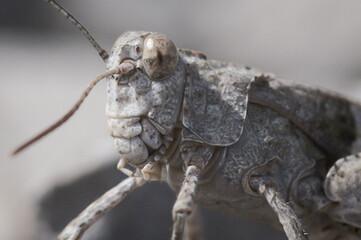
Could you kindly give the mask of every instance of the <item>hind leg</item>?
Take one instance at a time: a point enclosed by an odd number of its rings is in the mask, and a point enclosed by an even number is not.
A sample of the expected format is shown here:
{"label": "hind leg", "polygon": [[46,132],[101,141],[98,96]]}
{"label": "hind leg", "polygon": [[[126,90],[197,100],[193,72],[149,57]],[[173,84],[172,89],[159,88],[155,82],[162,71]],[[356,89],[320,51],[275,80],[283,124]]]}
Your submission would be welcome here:
{"label": "hind leg", "polygon": [[351,155],[344,158],[340,159],[332,166],[327,175],[324,184],[325,193],[328,198],[335,203],[329,210],[328,212],[330,216],[339,221],[361,228],[361,153],[355,155]]}

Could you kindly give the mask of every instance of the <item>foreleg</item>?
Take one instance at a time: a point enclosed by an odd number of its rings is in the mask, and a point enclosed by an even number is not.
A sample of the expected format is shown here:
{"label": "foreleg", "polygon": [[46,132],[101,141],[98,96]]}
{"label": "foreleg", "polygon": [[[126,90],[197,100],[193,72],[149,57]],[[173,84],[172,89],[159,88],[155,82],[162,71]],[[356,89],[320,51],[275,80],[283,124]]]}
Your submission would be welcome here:
{"label": "foreleg", "polygon": [[282,225],[287,236],[289,240],[308,240],[307,233],[303,229],[300,221],[297,216],[293,210],[286,202],[281,196],[281,194],[277,192],[275,188],[271,186],[267,186],[265,183],[260,183],[258,187],[258,192],[265,197],[270,206],[274,210],[277,215],[279,220]]}
{"label": "foreleg", "polygon": [[124,180],[120,183],[108,191],[98,199],[90,205],[74,219],[68,224],[58,237],[59,240],[73,240],[80,239],[83,233],[94,223],[100,218],[122,201],[127,195],[135,189],[143,185],[146,181],[141,177],[135,176],[137,177],[129,177]]}
{"label": "foreleg", "polygon": [[191,214],[194,201],[192,195],[194,195],[195,191],[198,181],[198,177],[201,170],[199,167],[192,165],[188,166],[186,171],[184,180],[177,198],[172,211],[174,224],[173,225],[172,240],[178,240],[182,239],[183,232],[186,218]]}

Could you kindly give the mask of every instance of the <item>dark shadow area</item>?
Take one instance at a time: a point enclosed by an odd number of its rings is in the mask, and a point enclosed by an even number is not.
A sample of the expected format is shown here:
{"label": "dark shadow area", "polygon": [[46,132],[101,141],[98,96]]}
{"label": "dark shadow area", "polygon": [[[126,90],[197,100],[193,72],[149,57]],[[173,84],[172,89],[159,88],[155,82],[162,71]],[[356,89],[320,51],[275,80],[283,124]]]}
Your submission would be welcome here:
{"label": "dark shadow area", "polygon": [[[104,240],[127,239],[170,239],[172,222],[171,215],[172,206],[175,200],[175,195],[165,183],[152,182],[135,191],[103,218],[105,222],[102,226],[99,234]],[[71,183],[57,187],[47,194],[42,200],[40,204],[40,220],[46,222],[52,232],[60,232],[65,225],[81,212],[84,208],[107,190],[115,185],[125,177],[112,165],[103,168],[90,174],[86,175]],[[218,213],[202,209],[203,226],[205,231],[207,240],[226,239],[286,239],[283,233],[276,231],[265,226],[253,224],[234,217],[225,216]],[[87,239],[86,233],[83,239]]]}

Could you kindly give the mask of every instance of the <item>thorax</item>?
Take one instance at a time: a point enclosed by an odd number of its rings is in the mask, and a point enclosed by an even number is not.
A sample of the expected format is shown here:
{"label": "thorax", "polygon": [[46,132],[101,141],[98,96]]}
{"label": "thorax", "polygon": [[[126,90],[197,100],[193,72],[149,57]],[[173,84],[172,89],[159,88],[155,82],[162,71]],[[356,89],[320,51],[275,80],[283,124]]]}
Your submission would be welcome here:
{"label": "thorax", "polygon": [[[234,144],[228,147],[217,147],[211,159],[208,163],[210,167],[202,174],[195,198],[202,205],[217,209],[223,212],[241,215],[258,212],[260,216],[274,216],[266,205],[264,200],[253,191],[249,184],[250,178],[257,175],[272,176],[283,189],[280,189],[286,199],[291,200],[293,191],[297,188],[297,184],[300,179],[313,174],[323,174],[324,170],[315,167],[327,167],[317,164],[326,158],[322,151],[308,138],[288,120],[271,109],[255,104],[249,104],[243,131],[240,139]],[[183,170],[181,166],[181,154],[177,154],[178,160],[169,163],[167,182],[177,192],[183,180]],[[183,143],[179,142],[178,152]]]}

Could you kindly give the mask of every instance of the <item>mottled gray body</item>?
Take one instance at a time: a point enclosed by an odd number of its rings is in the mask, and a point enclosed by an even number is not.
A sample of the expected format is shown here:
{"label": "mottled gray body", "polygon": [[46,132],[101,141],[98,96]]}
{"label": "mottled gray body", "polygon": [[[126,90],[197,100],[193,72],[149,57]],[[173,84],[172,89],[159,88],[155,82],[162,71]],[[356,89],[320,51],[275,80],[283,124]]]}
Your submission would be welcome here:
{"label": "mottled gray body", "polygon": [[[250,87],[251,96],[247,108],[247,115],[245,119],[242,134],[238,141],[226,147],[219,147],[214,150],[215,157],[209,161],[215,163],[210,171],[202,176],[194,197],[199,204],[226,213],[240,216],[280,228],[277,217],[265,201],[250,184],[251,176],[265,176],[270,177],[276,181],[284,198],[293,205],[312,239],[330,239],[341,236],[347,239],[357,239],[356,228],[345,226],[333,220],[326,212],[332,212],[333,204],[326,196],[322,185],[328,171],[333,164],[338,158],[360,152],[360,123],[361,110],[360,106],[332,93],[286,81],[276,82],[273,77],[261,75],[249,69],[248,74],[254,74],[256,80]],[[183,178],[183,172],[179,166],[172,166],[168,176],[168,181],[175,190],[179,189]],[[255,94],[264,84],[268,85],[273,81],[284,89],[276,94],[287,92],[285,98],[273,95],[279,99],[273,99],[268,88]],[[225,63],[210,61],[207,69],[216,66],[224,69]],[[270,94],[266,97],[259,97],[263,93]],[[239,66],[240,71],[245,71],[244,66]],[[217,168],[216,174],[213,168]]]}
{"label": "mottled gray body", "polygon": [[[301,131],[293,125],[290,121],[271,109],[255,104],[249,104],[243,132],[240,140],[231,146],[222,148],[217,151],[226,151],[226,154],[211,160],[223,164],[216,172],[210,171],[211,175],[206,174],[199,180],[204,182],[199,184],[194,198],[202,206],[220,211],[224,213],[234,215],[273,226],[280,229],[282,227],[278,221],[276,216],[265,200],[250,187],[249,180],[252,176],[259,174],[272,176],[277,182],[284,197],[292,206],[296,207],[298,215],[312,238],[310,239],[333,239],[328,238],[342,233],[348,235],[349,229],[334,221],[326,214],[321,209],[331,204],[324,194],[322,188],[322,182],[326,175],[330,163],[325,153],[321,150]],[[177,191],[182,182],[184,173],[181,168],[172,167],[168,177],[170,185]],[[320,213],[314,210],[321,210]]]}
{"label": "mottled gray body", "polygon": [[[289,239],[307,239],[304,229],[309,233],[311,239],[359,239],[358,231],[361,226],[361,176],[361,155],[351,155],[361,152],[361,106],[329,92],[284,80],[278,80],[271,75],[243,66],[206,59],[204,55],[196,51],[176,49],[174,43],[161,34],[145,32],[126,32],[116,41],[107,61],[107,70],[119,69],[118,73],[107,78],[108,99],[106,109],[110,134],[114,140],[114,145],[121,158],[117,168],[130,177],[127,193],[123,191],[125,184],[106,194],[82,213],[63,232],[59,239],[78,239],[83,231],[93,222],[115,205],[106,199],[116,199],[115,193],[123,198],[131,190],[150,180],[165,180],[179,194],[173,209],[174,222],[172,240],[181,239],[186,219],[190,215],[195,204],[265,223],[284,230]],[[188,225],[185,238],[192,239],[189,232],[200,232],[189,230],[192,225]],[[126,163],[134,167],[136,174],[123,167]]]}

